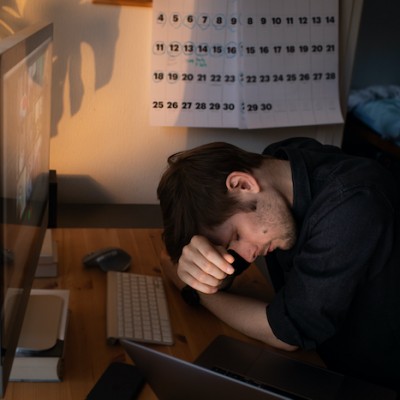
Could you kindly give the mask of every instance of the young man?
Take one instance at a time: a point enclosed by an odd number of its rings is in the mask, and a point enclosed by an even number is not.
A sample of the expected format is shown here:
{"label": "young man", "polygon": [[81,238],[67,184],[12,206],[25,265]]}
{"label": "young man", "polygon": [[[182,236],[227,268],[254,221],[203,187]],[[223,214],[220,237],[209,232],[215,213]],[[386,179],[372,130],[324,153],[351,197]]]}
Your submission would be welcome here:
{"label": "young man", "polygon": [[[173,155],[158,187],[158,193],[164,221],[164,239],[174,270],[169,271],[176,285],[191,297],[191,302],[201,304],[237,330],[278,348],[290,351],[299,348],[316,350],[329,368],[399,390],[400,374],[400,197],[399,186],[386,170],[372,160],[347,156],[336,147],[323,145],[312,139],[295,138],[268,146],[262,155],[247,152],[226,143],[213,143]],[[277,294],[269,304],[253,298],[240,296],[223,289],[233,270],[233,257],[226,251],[231,248],[249,262],[264,255]]]}

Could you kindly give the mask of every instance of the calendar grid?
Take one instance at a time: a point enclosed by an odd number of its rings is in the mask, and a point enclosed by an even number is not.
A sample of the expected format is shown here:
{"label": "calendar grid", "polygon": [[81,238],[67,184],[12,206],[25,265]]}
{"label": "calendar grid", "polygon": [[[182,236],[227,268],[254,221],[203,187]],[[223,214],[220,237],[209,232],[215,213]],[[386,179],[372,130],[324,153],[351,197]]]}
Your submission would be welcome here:
{"label": "calendar grid", "polygon": [[338,73],[338,0],[215,0],[154,0],[153,11],[151,121],[152,125],[200,127],[231,127],[245,129],[337,123],[344,121],[340,111]]}

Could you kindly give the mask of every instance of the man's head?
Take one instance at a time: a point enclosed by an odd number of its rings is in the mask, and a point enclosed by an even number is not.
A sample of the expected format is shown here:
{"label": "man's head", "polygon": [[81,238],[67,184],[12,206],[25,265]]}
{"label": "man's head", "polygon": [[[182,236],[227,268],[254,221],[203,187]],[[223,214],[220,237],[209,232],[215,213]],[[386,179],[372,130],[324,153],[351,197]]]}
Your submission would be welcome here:
{"label": "man's head", "polygon": [[251,173],[262,165],[265,157],[259,154],[248,152],[230,144],[217,142],[208,144],[170,156],[168,160],[168,167],[161,179],[157,192],[161,207],[164,223],[164,238],[167,250],[173,261],[177,262],[185,245],[189,243],[194,235],[201,234],[219,226],[238,211],[253,212],[257,204],[250,202],[244,204],[228,191],[226,183],[228,176],[234,171]]}

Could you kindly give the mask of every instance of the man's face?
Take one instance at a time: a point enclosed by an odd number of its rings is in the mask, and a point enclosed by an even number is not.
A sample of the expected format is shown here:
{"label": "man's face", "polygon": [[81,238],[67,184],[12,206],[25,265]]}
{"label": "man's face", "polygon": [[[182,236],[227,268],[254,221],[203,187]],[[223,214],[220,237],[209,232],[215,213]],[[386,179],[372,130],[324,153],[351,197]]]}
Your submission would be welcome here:
{"label": "man's face", "polygon": [[207,235],[210,240],[215,243],[234,250],[249,262],[254,261],[257,256],[264,256],[269,252],[273,251],[277,248],[284,250],[290,249],[295,244],[296,238],[296,226],[290,208],[280,196],[262,196],[258,201],[256,211],[250,212],[240,212],[232,216],[221,225],[213,230],[211,234]]}

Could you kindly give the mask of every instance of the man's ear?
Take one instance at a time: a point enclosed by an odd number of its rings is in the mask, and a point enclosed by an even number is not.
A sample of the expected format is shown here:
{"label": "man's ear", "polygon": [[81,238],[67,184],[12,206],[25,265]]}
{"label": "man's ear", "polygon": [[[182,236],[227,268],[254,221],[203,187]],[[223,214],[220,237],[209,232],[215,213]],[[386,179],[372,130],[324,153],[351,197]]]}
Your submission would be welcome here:
{"label": "man's ear", "polygon": [[258,182],[253,175],[249,174],[250,173],[234,171],[228,175],[226,181],[226,185],[228,189],[228,192],[239,194],[240,192],[257,193],[261,190]]}

